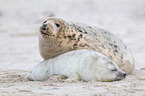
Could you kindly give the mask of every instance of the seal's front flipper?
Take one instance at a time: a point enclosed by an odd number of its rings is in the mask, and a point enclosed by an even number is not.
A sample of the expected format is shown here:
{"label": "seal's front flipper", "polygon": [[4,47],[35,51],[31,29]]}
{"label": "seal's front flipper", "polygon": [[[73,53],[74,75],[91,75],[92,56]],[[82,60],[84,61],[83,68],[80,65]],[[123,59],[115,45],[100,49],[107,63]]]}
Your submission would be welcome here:
{"label": "seal's front flipper", "polygon": [[74,83],[75,83],[81,80],[81,78],[79,74],[77,73],[73,73],[68,77],[69,78],[65,80],[65,82]]}

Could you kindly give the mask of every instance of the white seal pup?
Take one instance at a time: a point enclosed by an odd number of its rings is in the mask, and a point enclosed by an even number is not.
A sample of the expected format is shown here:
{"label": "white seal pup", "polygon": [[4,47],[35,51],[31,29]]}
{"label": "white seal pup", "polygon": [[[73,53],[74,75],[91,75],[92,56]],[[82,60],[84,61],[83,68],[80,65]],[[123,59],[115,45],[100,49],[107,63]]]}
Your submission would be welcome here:
{"label": "white seal pup", "polygon": [[46,60],[43,61],[36,65],[32,70],[32,72],[28,73],[27,78],[27,79],[36,81],[48,79],[51,75],[58,74],[67,76],[69,78],[66,80],[72,80],[74,81],[79,80],[88,81],[92,80],[97,81],[103,81],[101,82],[108,81],[113,81],[120,80],[124,78],[125,78],[126,74],[124,71],[120,70],[117,64],[116,64],[107,57],[95,51],[84,49],[79,49],[81,50],[76,50],[65,53],[58,56],[57,57]]}

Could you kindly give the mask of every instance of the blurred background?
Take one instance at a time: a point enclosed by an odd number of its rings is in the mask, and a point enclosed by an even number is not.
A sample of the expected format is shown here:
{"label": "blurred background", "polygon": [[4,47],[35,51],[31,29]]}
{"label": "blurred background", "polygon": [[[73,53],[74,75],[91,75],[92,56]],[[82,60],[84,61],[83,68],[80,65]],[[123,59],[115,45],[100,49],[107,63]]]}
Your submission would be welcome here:
{"label": "blurred background", "polygon": [[0,68],[21,69],[31,69],[34,65],[43,60],[39,54],[38,41],[38,36],[39,28],[42,22],[49,17],[54,17],[61,18],[69,22],[78,22],[83,23],[94,26],[100,27],[111,32],[115,34],[125,42],[132,51],[134,55],[136,62],[136,68],[141,68],[145,67],[145,61],[144,63],[145,53],[145,0],[0,0],[0,62]]}

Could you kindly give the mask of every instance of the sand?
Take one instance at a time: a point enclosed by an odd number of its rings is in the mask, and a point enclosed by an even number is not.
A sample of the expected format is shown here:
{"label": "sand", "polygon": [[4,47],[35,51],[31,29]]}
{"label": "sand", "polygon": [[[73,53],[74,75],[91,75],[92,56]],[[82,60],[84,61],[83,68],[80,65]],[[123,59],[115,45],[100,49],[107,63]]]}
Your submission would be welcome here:
{"label": "sand", "polygon": [[[80,96],[145,96],[145,64],[144,60],[145,56],[145,35],[145,0],[0,0],[0,96],[35,96],[39,95],[46,96]],[[38,41],[38,36],[39,28],[42,22],[47,18],[51,16],[61,18],[67,21],[75,22],[79,22],[94,26],[100,27],[109,31],[115,34],[123,40],[129,47],[132,51],[135,59],[135,71],[124,79],[120,81],[110,82],[93,82],[95,81],[85,82],[69,83],[61,81],[58,76],[54,76],[50,79],[46,81],[28,81],[25,77],[30,70],[38,63],[43,60],[39,54]]]}

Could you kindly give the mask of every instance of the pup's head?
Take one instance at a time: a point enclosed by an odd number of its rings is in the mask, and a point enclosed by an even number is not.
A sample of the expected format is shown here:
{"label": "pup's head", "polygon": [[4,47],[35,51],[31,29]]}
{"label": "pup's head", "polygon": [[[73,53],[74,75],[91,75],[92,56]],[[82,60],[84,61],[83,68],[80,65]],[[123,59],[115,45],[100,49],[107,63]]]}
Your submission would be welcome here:
{"label": "pup's head", "polygon": [[103,82],[117,81],[125,78],[126,77],[126,73],[120,69],[119,68],[117,65],[118,64],[116,64],[106,57],[100,57],[102,58],[98,58],[98,60],[96,62],[97,66],[96,69],[96,73],[95,74],[97,79],[98,79]]}

